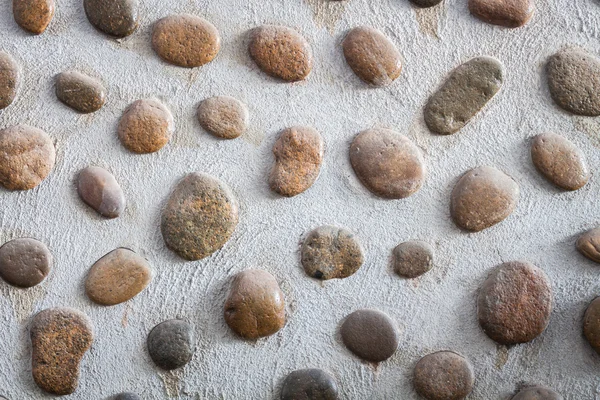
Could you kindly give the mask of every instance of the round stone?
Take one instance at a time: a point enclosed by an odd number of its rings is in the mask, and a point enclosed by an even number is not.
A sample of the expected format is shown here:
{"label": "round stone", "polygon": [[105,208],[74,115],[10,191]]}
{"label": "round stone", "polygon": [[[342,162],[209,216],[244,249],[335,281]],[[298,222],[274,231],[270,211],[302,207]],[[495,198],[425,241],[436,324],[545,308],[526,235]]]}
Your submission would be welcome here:
{"label": "round stone", "polygon": [[117,394],[114,400],[142,400],[138,395],[133,393],[128,392]]}
{"label": "round stone", "polygon": [[81,113],[91,113],[99,110],[105,104],[106,98],[106,91],[102,83],[96,79],[75,71],[68,71],[58,75],[56,80],[55,91],[57,98],[66,105]]}
{"label": "round stone", "polygon": [[395,272],[402,277],[411,278],[415,278],[429,271],[433,265],[433,248],[426,242],[416,240],[414,241],[404,242],[395,247],[393,251],[393,263]]}
{"label": "round stone", "polygon": [[390,84],[400,75],[402,68],[401,55],[393,42],[384,35],[381,31],[368,27],[362,26],[352,29],[346,36],[342,44],[343,51],[346,61],[357,76],[367,83],[377,86],[385,86]]}
{"label": "round stone", "polygon": [[198,260],[210,255],[222,247],[230,238],[238,223],[238,207],[237,202],[230,190],[224,183],[208,175],[197,173],[191,173],[179,182],[172,193],[162,213],[161,226],[162,235],[167,247],[186,260]]}
{"label": "round stone", "polygon": [[54,16],[55,8],[54,0],[13,0],[13,15],[16,22],[22,29],[34,34],[40,34],[44,32]]}
{"label": "round stone", "polygon": [[138,28],[139,10],[138,0],[84,0],[84,4],[85,12],[90,23],[99,30],[107,34],[118,38],[122,38],[130,35]]}
{"label": "round stone", "polygon": [[0,51],[0,110],[9,106],[15,99],[18,89],[20,77],[20,73],[18,64],[15,61],[10,55],[4,52]]}
{"label": "round stone", "polygon": [[225,139],[233,139],[242,135],[247,128],[249,116],[247,107],[240,101],[232,97],[226,96],[217,96],[206,99],[200,103],[197,111],[197,115],[200,125],[207,131],[215,136]]}
{"label": "round stone", "polygon": [[233,279],[229,294],[224,307],[224,318],[230,328],[238,335],[245,339],[256,339],[274,334],[282,328],[286,322],[284,296],[275,278],[269,273],[263,270],[247,270],[237,274]]}
{"label": "round stone", "polygon": [[221,42],[219,33],[213,24],[201,17],[185,14],[167,16],[156,22],[153,29],[152,38],[152,45],[156,53],[164,60],[172,64],[183,67],[191,68],[201,66],[213,60],[217,55],[220,49]]}
{"label": "round stone", "polygon": [[526,24],[531,18],[535,9],[534,0],[469,0],[468,6],[471,14],[481,20],[491,24],[512,28],[520,27]]}
{"label": "round stone", "polygon": [[501,344],[509,345],[529,342],[541,334],[546,328],[549,322],[553,304],[551,284],[547,276],[540,268],[525,262],[507,262],[495,268],[488,276],[480,288],[477,302],[479,323],[486,334],[493,340]]}
{"label": "round stone", "polygon": [[474,374],[469,361],[462,356],[451,351],[442,351],[423,356],[415,366],[413,374],[413,385],[416,391],[423,397],[428,400],[458,400],[466,398],[473,389],[474,381]]}
{"label": "round stone", "polygon": [[598,228],[592,229],[586,232],[579,237],[576,243],[576,247],[578,251],[589,259],[598,263],[600,263],[600,227]]}
{"label": "round stone", "polygon": [[49,136],[42,130],[25,125],[17,125],[0,131],[0,177],[0,184],[10,190],[29,190],[39,185],[49,174],[55,163],[55,148]]}
{"label": "round stone", "polygon": [[134,102],[126,109],[120,120],[118,128],[118,135],[123,145],[129,150],[135,153],[141,154],[152,153],[157,151],[164,147],[170,139],[174,130],[174,121],[171,112],[162,104],[158,100],[150,99],[142,99]]}
{"label": "round stone", "polygon": [[519,199],[519,188],[516,182],[510,177],[494,167],[484,166],[470,170],[463,175],[453,189],[451,200],[451,214],[456,224],[466,230],[476,232],[490,227],[500,222],[509,216],[515,209]]}
{"label": "round stone", "polygon": [[191,360],[194,352],[195,340],[193,328],[188,322],[177,319],[171,319],[163,322],[155,326],[149,334],[147,340],[147,346],[150,356],[156,365],[165,370],[171,370],[183,367]]}
{"label": "round stone", "polygon": [[354,139],[350,147],[350,161],[355,172],[362,183],[373,193],[383,198],[394,199],[405,198],[417,192],[421,187],[424,181],[426,172],[422,154],[418,147],[411,142],[408,138],[390,129],[374,128],[359,133]]}
{"label": "round stone", "polygon": [[0,276],[7,282],[12,285],[25,288],[32,287],[42,282],[48,275],[52,266],[52,256],[45,244],[37,240],[30,238],[20,238],[9,241],[0,247]]}
{"label": "round stone", "polygon": [[349,350],[359,357],[367,361],[374,362],[380,362],[386,360],[394,354],[399,344],[399,333],[395,323],[388,315],[378,310],[366,309],[363,309],[352,312],[346,319],[342,325],[340,331],[343,342]]}
{"label": "round stone", "polygon": [[271,190],[285,197],[291,197],[299,194],[311,187],[318,177],[323,159],[324,147],[322,137],[313,127],[296,126],[284,130],[273,146],[273,153],[275,157],[275,163],[270,173],[269,184]]}
{"label": "round stone", "polygon": [[293,29],[285,26],[265,25],[252,30],[250,35],[249,52],[252,58],[261,70],[271,76],[290,82],[303,80],[309,75],[312,69],[313,61],[312,51],[308,43],[303,36]]}
{"label": "round stone", "polygon": [[318,369],[305,369],[294,371],[287,376],[283,384],[281,395],[281,400],[334,400],[338,399],[338,390],[334,379],[329,374],[322,370]]}
{"label": "round stone", "polygon": [[122,190],[118,183],[112,174],[103,168],[91,166],[84,169],[79,173],[77,185],[79,195],[83,201],[91,207],[101,215],[107,218],[116,218],[122,213],[125,207],[125,198]]}
{"label": "round stone", "polygon": [[563,400],[563,398],[560,394],[549,388],[538,386],[532,386],[521,389],[511,400]]}
{"label": "round stone", "polygon": [[442,0],[410,0],[413,4],[421,8],[427,8],[432,7],[440,3],[441,3]]}
{"label": "round stone", "polygon": [[588,306],[584,315],[583,330],[584,335],[594,350],[600,355],[600,297],[596,297]]}

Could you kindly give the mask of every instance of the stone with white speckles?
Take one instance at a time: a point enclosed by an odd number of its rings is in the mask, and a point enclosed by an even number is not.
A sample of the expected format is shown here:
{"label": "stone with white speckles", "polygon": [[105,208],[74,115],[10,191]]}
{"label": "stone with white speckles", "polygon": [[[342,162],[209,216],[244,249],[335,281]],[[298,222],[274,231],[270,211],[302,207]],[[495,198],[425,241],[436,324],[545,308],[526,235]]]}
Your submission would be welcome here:
{"label": "stone with white speckles", "polygon": [[32,287],[42,282],[48,275],[52,266],[52,255],[45,244],[37,240],[30,238],[20,238],[9,241],[0,247],[0,276],[7,282],[12,285],[25,288]]}
{"label": "stone with white speckles", "polygon": [[77,186],[79,194],[82,200],[101,215],[107,218],[116,218],[124,211],[126,202],[123,191],[118,183],[112,174],[106,170],[99,167],[91,166],[85,168],[79,173]]}
{"label": "stone with white speckles", "polygon": [[472,367],[469,361],[464,357],[452,351],[439,351],[425,356],[418,361],[413,372],[413,385],[416,391],[423,397],[428,400],[458,400],[466,398],[471,392],[473,388],[475,379]]}
{"label": "stone with white speckles", "polygon": [[84,0],[84,8],[88,19],[91,24],[99,30],[107,34],[118,38],[122,38],[131,35],[138,28],[139,10],[138,0]]}
{"label": "stone with white speckles", "polygon": [[247,128],[249,116],[248,110],[245,104],[235,98],[227,96],[216,96],[203,100],[200,104],[197,111],[198,121],[203,128],[215,136],[225,139],[233,139],[242,135]]}

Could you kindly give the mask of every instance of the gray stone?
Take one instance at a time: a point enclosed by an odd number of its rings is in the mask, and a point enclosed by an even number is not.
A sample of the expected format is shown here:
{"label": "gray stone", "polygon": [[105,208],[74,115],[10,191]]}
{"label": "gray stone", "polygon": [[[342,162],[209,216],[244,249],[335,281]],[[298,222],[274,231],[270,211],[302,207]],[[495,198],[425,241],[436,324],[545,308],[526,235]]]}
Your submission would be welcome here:
{"label": "gray stone", "polygon": [[126,203],[123,191],[118,183],[112,174],[106,170],[99,167],[92,166],[84,168],[79,174],[77,186],[79,195],[83,201],[91,207],[101,215],[108,218],[116,218],[123,212]]}
{"label": "gray stone", "polygon": [[122,38],[130,35],[138,28],[139,10],[138,0],[84,0],[84,6],[87,17],[91,24],[99,30],[107,34],[118,38]]}
{"label": "gray stone", "polygon": [[434,254],[433,249],[428,243],[416,240],[414,241],[404,242],[395,247],[393,251],[393,263],[395,272],[402,277],[411,278],[415,278],[429,271],[433,265],[433,258]]}
{"label": "gray stone", "polygon": [[538,386],[529,386],[531,387],[526,387],[520,390],[511,400],[563,400],[563,398],[560,394],[549,388]]}
{"label": "gray stone", "polygon": [[421,8],[427,8],[435,6],[438,4],[442,2],[442,0],[410,0],[413,4]]}
{"label": "gray stone", "polygon": [[281,400],[334,400],[338,399],[338,390],[334,379],[329,374],[322,370],[318,369],[305,369],[294,371],[287,376],[283,384],[281,395]]}
{"label": "gray stone", "polygon": [[0,110],[9,106],[14,100],[17,94],[20,80],[20,75],[19,66],[13,58],[7,53],[0,51]]}
{"label": "gray stone", "polygon": [[106,98],[106,90],[100,81],[76,71],[67,71],[58,75],[56,80],[55,91],[57,98],[66,105],[81,113],[91,113],[99,110],[105,104]]}
{"label": "gray stone", "polygon": [[161,368],[167,370],[171,370],[183,367],[190,361],[194,353],[195,341],[193,327],[186,321],[175,319],[162,322],[154,327],[148,336],[147,341],[147,347],[150,355],[155,364]]}
{"label": "gray stone", "polygon": [[125,393],[121,393],[117,395],[116,396],[114,400],[143,400],[136,394],[128,392],[127,392]]}
{"label": "gray stone", "polygon": [[0,276],[7,282],[12,285],[25,288],[34,286],[42,282],[48,275],[52,266],[52,256],[45,244],[37,240],[30,238],[20,238],[9,241],[0,247]]}
{"label": "gray stone", "polygon": [[420,359],[416,365],[413,374],[413,385],[416,391],[423,397],[428,400],[457,400],[466,398],[472,390],[474,385],[474,374],[471,365],[467,359],[460,355],[451,351],[442,351],[429,354]]}
{"label": "gray stone", "polygon": [[394,354],[399,344],[399,333],[395,323],[388,315],[378,310],[366,309],[361,309],[350,314],[346,319],[342,325],[340,331],[343,342],[349,350],[359,357],[367,361],[374,362],[380,362],[386,360]]}
{"label": "gray stone", "polygon": [[200,104],[197,111],[197,115],[200,125],[207,131],[215,136],[225,139],[233,139],[242,135],[247,128],[249,116],[248,110],[245,104],[235,98],[227,96],[216,96],[204,100]]}

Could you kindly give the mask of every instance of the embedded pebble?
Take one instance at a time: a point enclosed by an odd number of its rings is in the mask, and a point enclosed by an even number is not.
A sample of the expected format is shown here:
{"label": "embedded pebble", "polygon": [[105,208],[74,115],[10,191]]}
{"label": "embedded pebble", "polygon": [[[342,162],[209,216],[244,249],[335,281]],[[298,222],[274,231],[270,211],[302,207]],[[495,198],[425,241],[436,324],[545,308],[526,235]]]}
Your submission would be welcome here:
{"label": "embedded pebble", "polygon": [[532,386],[521,389],[511,400],[563,400],[563,398],[560,394],[549,388],[538,386]]}
{"label": "embedded pebble", "polygon": [[534,0],[469,0],[468,6],[471,14],[483,21],[492,24],[512,28],[520,27],[526,24],[531,18],[535,9]]}
{"label": "embedded pebble", "polygon": [[476,232],[490,227],[500,222],[509,216],[515,209],[519,199],[519,188],[516,182],[510,177],[494,167],[482,166],[471,170],[463,175],[453,189],[451,200],[451,214],[456,224],[466,230]]}
{"label": "embedded pebble", "polygon": [[54,145],[48,135],[42,130],[26,125],[17,125],[0,131],[0,184],[10,190],[28,190],[37,186],[48,176],[54,165],[56,156]]}
{"label": "embedded pebble", "polygon": [[281,395],[281,400],[334,400],[338,399],[338,390],[335,380],[329,374],[322,370],[318,369],[305,369],[294,371],[287,376],[283,384]]}
{"label": "embedded pebble", "polygon": [[193,328],[188,322],[177,319],[171,319],[163,322],[155,326],[149,334],[147,340],[147,346],[150,356],[156,365],[165,370],[171,370],[183,367],[190,361],[194,353],[195,339]]}
{"label": "embedded pebble", "polygon": [[198,260],[210,255],[222,247],[230,238],[238,223],[238,207],[237,202],[227,185],[209,175],[198,173],[190,173],[178,183],[170,196],[167,204],[162,213],[161,226],[162,235],[167,247],[186,260]]}
{"label": "embedded pebble", "polygon": [[13,15],[16,22],[20,27],[29,32],[35,34],[40,34],[44,32],[54,16],[55,8],[54,0],[13,0]]}
{"label": "embedded pebble", "polygon": [[363,263],[364,259],[361,247],[354,235],[349,231],[345,229],[331,226],[322,226],[310,232],[302,244],[301,253],[301,261],[306,274],[316,279],[325,280],[338,278],[340,279],[348,277],[352,275],[360,268]]}
{"label": "embedded pebble", "polygon": [[600,227],[589,230],[582,234],[578,239],[576,243],[576,247],[578,251],[589,259],[598,263],[600,263]]}
{"label": "embedded pebble", "polygon": [[80,363],[85,354],[92,344],[93,338],[93,330],[91,322],[85,314],[77,310],[66,308],[53,308],[42,311],[34,316],[30,328],[30,335],[32,346],[32,374],[35,382],[44,391],[58,395],[65,395],[73,393],[77,389],[80,372]]}
{"label": "embedded pebble", "polygon": [[391,199],[399,199],[408,197],[417,192],[423,184],[426,172],[422,154],[418,147],[405,136],[390,129],[380,128],[373,128],[359,133],[354,139],[350,147],[350,161],[355,172],[362,183],[373,193],[381,197]]}
{"label": "embedded pebble", "polygon": [[11,56],[4,52],[0,51],[0,110],[9,106],[14,100],[16,96],[19,84],[20,78],[19,66]]}
{"label": "embedded pebble", "polygon": [[118,183],[112,174],[101,167],[89,166],[80,171],[78,178],[78,193],[82,200],[101,215],[108,218],[116,218],[123,212],[126,203],[123,191]]}
{"label": "embedded pebble", "polygon": [[465,126],[495,95],[501,88],[503,81],[503,65],[497,60],[486,55],[469,60],[453,70],[442,86],[430,97],[424,111],[424,119],[429,129],[435,133],[446,135],[455,133]]}
{"label": "embedded pebble", "polygon": [[589,305],[586,310],[584,315],[583,328],[583,332],[585,337],[594,350],[600,355],[600,297],[596,297]]}
{"label": "embedded pebble", "polygon": [[215,136],[225,139],[233,139],[242,135],[247,128],[249,116],[248,110],[245,104],[235,98],[227,96],[216,96],[204,100],[200,104],[197,111],[197,115],[200,125],[207,131]]}
{"label": "embedded pebble", "polygon": [[569,140],[559,135],[552,133],[547,133],[536,136],[533,140],[531,150],[532,161],[537,169],[541,173],[549,180],[556,185],[567,190],[576,190],[584,186],[588,181],[590,177],[590,173],[584,153]]}
{"label": "embedded pebble", "polygon": [[14,286],[26,288],[32,287],[42,282],[48,275],[51,269],[53,259],[50,252],[45,244],[37,240],[30,238],[18,238],[5,243],[0,248],[0,275],[5,281]]}
{"label": "embedded pebble", "polygon": [[85,12],[90,23],[99,30],[107,34],[118,38],[122,38],[130,35],[138,28],[139,12],[139,7],[138,0],[84,0],[84,4]]}
{"label": "embedded pebble", "polygon": [[145,259],[129,249],[123,248],[119,248],[107,254],[94,263],[89,272],[85,284],[86,294],[93,301],[99,304],[106,305],[115,305],[129,300],[134,297],[146,288],[152,280],[152,271],[149,264]]}
{"label": "embedded pebble", "polygon": [[275,278],[269,273],[263,270],[246,270],[235,275],[224,308],[224,318],[230,328],[244,339],[256,339],[274,334],[282,328],[286,321],[284,296]]}
{"label": "embedded pebble", "polygon": [[556,104],[565,110],[577,115],[590,116],[600,116],[600,93],[597,89],[600,85],[600,59],[584,50],[571,48],[560,51],[549,58],[546,68],[547,80],[551,96]]}
{"label": "embedded pebble", "polygon": [[394,43],[379,30],[364,26],[353,28],[347,35],[342,44],[343,51],[346,61],[357,76],[367,83],[377,86],[385,86],[390,84],[400,75],[402,68],[401,55]]}
{"label": "embedded pebble", "polygon": [[114,400],[141,400],[141,398],[136,394],[128,392],[124,393],[121,393],[116,396]]}
{"label": "embedded pebble", "polygon": [[399,333],[395,323],[388,315],[378,310],[366,309],[363,309],[352,312],[346,319],[342,325],[340,331],[343,342],[349,350],[359,357],[367,361],[374,362],[380,362],[386,360],[394,354],[399,344]]}
{"label": "embedded pebble", "polygon": [[262,71],[271,76],[290,82],[303,80],[309,75],[312,69],[313,61],[312,49],[303,36],[293,29],[284,26],[265,25],[252,30],[250,35],[249,52],[252,58]]}
{"label": "embedded pebble", "polygon": [[290,197],[300,194],[312,186],[318,177],[323,159],[323,141],[321,135],[314,129],[310,127],[296,126],[284,130],[273,146],[273,153],[275,157],[275,164],[271,170],[269,178],[270,189],[283,196]]}
{"label": "embedded pebble", "polygon": [[221,41],[219,33],[214,25],[208,21],[200,17],[187,14],[180,14],[165,17],[156,22],[153,29],[152,38],[152,45],[154,50],[161,58],[167,62],[178,66],[190,68],[201,66],[210,62],[216,57],[220,49]]}
{"label": "embedded pebble", "polygon": [[174,121],[171,112],[162,104],[158,100],[150,99],[136,100],[125,111],[120,120],[118,128],[118,135],[123,145],[129,150],[135,153],[142,154],[152,153],[157,151],[164,147],[170,139],[174,130]]}
{"label": "embedded pebble", "polygon": [[96,79],[75,71],[61,72],[57,77],[55,91],[57,98],[66,105],[81,113],[91,113],[99,110],[105,104],[106,98],[106,91],[103,85]]}
{"label": "embedded pebble", "polygon": [[543,270],[529,263],[516,261],[502,264],[494,269],[488,276],[480,288],[477,302],[479,323],[486,334],[492,339],[500,344],[509,345],[528,342],[540,335],[546,328],[549,322],[553,304],[551,283]]}
{"label": "embedded pebble", "polygon": [[413,4],[421,8],[427,8],[435,6],[440,3],[441,3],[442,0],[410,0]]}
{"label": "embedded pebble", "polygon": [[395,247],[393,251],[393,263],[395,272],[402,277],[411,278],[415,278],[429,271],[433,265],[433,248],[426,242],[416,240],[414,241],[404,242]]}
{"label": "embedded pebble", "polygon": [[413,374],[413,385],[416,391],[424,398],[430,400],[457,400],[466,398],[472,390],[474,385],[474,374],[471,365],[467,359],[457,353],[450,351],[439,351],[425,356],[419,360],[415,367]]}

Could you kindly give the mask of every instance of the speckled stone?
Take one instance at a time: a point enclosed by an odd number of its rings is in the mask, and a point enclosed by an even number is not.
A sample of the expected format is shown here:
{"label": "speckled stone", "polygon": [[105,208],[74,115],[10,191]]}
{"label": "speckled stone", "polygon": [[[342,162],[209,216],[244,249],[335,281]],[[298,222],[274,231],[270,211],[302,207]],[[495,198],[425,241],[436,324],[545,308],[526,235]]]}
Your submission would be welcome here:
{"label": "speckled stone", "polygon": [[81,360],[93,342],[93,330],[91,322],[85,314],[77,310],[66,308],[53,308],[42,311],[34,316],[29,329],[32,346],[32,374],[35,382],[44,391],[58,395],[65,395],[73,393],[77,389],[80,372],[79,368]]}
{"label": "speckled stone", "polygon": [[54,0],[13,0],[13,15],[16,22],[22,29],[34,34],[40,34],[44,32],[54,16],[55,8]]}
{"label": "speckled stone", "polygon": [[157,100],[153,99],[144,99],[135,101],[125,111],[120,120],[118,128],[118,135],[123,145],[129,150],[135,153],[142,154],[152,153],[157,151],[164,147],[170,139],[174,130],[174,121],[171,112],[161,103]]}
{"label": "speckled stone", "polygon": [[502,221],[510,215],[515,209],[519,199],[519,188],[516,182],[510,177],[494,167],[482,166],[471,170],[464,174],[454,187],[451,198],[451,214],[456,224],[466,230],[476,232],[490,227]]}
{"label": "speckled stone", "polygon": [[305,191],[313,185],[319,175],[320,169],[323,159],[324,146],[322,136],[312,127],[296,126],[284,130],[273,146],[273,153],[275,157],[275,163],[270,173],[269,184],[271,190],[283,196],[290,197],[297,195]]}
{"label": "speckled stone", "polygon": [[156,365],[165,370],[171,370],[183,367],[191,360],[194,353],[195,341],[195,337],[192,325],[185,321],[177,319],[171,319],[163,322],[155,326],[149,334],[147,340],[147,346],[150,356]]}
{"label": "speckled stone", "polygon": [[371,27],[361,26],[353,29],[346,36],[342,44],[343,51],[346,61],[357,76],[367,83],[377,86],[385,86],[390,84],[400,75],[402,68],[402,58],[400,53],[393,42],[380,31]]}
{"label": "speckled stone", "polygon": [[208,21],[200,17],[187,14],[180,14],[166,17],[156,22],[153,29],[152,38],[152,45],[155,52],[164,60],[169,63],[182,67],[192,68],[201,66],[208,63],[214,59],[220,50],[221,42],[220,36],[215,26]]}
{"label": "speckled stone", "polygon": [[30,238],[18,238],[5,243],[0,248],[0,276],[7,282],[12,285],[25,288],[32,287],[42,282],[48,275],[51,269],[53,260],[50,252],[45,244],[37,240]]}
{"label": "speckled stone", "polygon": [[578,239],[576,243],[576,247],[578,251],[589,259],[598,263],[600,263],[600,227],[589,230],[582,234]]}
{"label": "speckled stone", "polygon": [[20,78],[19,66],[13,58],[7,53],[0,51],[0,110],[9,106],[14,100],[17,94]]}
{"label": "speckled stone", "polygon": [[79,195],[83,201],[91,207],[101,215],[107,218],[116,218],[124,211],[126,202],[123,191],[118,183],[112,174],[101,167],[89,166],[79,172],[77,186]]}
{"label": "speckled stone", "polygon": [[100,81],[96,79],[75,71],[67,71],[59,74],[56,79],[55,92],[58,99],[66,105],[81,113],[91,113],[99,110],[105,104],[106,98],[106,90]]}
{"label": "speckled stone", "polygon": [[586,116],[600,116],[600,110],[600,70],[600,59],[584,50],[571,48],[563,50],[550,57],[546,67],[547,80],[551,97],[558,106],[574,114]]}
{"label": "speckled stone", "polygon": [[128,392],[124,392],[126,393],[121,393],[117,395],[116,396],[114,400],[142,400],[141,397],[140,397],[136,394]]}
{"label": "speckled stone", "polygon": [[345,278],[352,275],[360,268],[363,263],[364,259],[361,247],[358,241],[352,233],[345,229],[331,226],[322,226],[310,232],[304,241],[301,250],[301,261],[307,275],[317,279],[325,280],[339,278]]}
{"label": "speckled stone", "polygon": [[234,139],[240,136],[244,133],[248,126],[249,114],[246,105],[240,101],[232,97],[226,96],[216,96],[204,100],[200,104],[197,111],[198,120],[201,126],[207,131],[217,137],[225,139]]}
{"label": "speckled stone", "polygon": [[427,8],[435,6],[440,3],[441,3],[442,0],[410,0],[412,3],[418,7],[423,8]]}
{"label": "speckled stone", "polygon": [[208,175],[197,173],[191,173],[181,180],[174,189],[162,214],[161,227],[163,238],[168,248],[174,251],[183,258],[189,260],[198,260],[208,256],[222,247],[230,238],[238,223],[238,207],[237,202],[227,185]]}
{"label": "speckled stone", "polygon": [[91,300],[99,304],[106,305],[116,305],[131,299],[145,289],[151,282],[153,274],[149,264],[145,259],[129,249],[119,248],[107,254],[94,263],[88,274],[85,285],[86,293]]}
{"label": "speckled stone", "polygon": [[318,369],[305,369],[294,371],[287,376],[283,384],[281,395],[281,400],[334,400],[338,399],[338,390],[335,380],[329,374],[322,370]]}
{"label": "speckled stone", "polygon": [[290,82],[303,80],[309,75],[312,69],[313,61],[312,51],[309,44],[302,35],[293,29],[285,26],[266,25],[253,29],[250,34],[249,54],[262,71],[271,76]]}
{"label": "speckled stone", "polygon": [[393,251],[393,263],[395,272],[402,277],[411,278],[415,278],[427,272],[432,268],[434,252],[432,247],[426,242],[416,240],[402,243],[395,247]]}
{"label": "speckled stone", "polygon": [[468,6],[471,14],[481,20],[491,24],[512,28],[520,27],[526,24],[531,18],[535,9],[534,0],[469,0]]}
{"label": "speckled stone", "polygon": [[274,334],[283,328],[286,320],[284,296],[275,278],[269,273],[263,270],[247,270],[237,274],[234,278],[224,308],[224,318],[230,328],[237,334],[245,339],[256,339]]}
{"label": "speckled stone", "polygon": [[467,359],[460,355],[451,351],[440,351],[425,356],[419,360],[415,367],[413,374],[413,385],[416,391],[423,397],[428,400],[458,400],[466,398],[473,389],[474,381],[474,374],[471,365]]}
{"label": "speckled stone", "polygon": [[42,130],[26,125],[17,125],[0,131],[0,184],[10,190],[28,190],[37,186],[48,176],[54,165],[56,156],[54,145],[48,135]]}
{"label": "speckled stone", "polygon": [[343,343],[352,352],[359,357],[367,361],[374,362],[380,362],[386,360],[394,354],[399,344],[399,333],[395,322],[386,314],[378,310],[366,309],[363,309],[352,312],[346,319],[342,325],[340,331]]}
{"label": "speckled stone", "polygon": [[549,388],[538,386],[532,386],[521,389],[511,400],[563,400],[563,398],[560,394]]}
{"label": "speckled stone", "polygon": [[418,147],[411,142],[408,138],[390,129],[380,128],[373,128],[360,133],[354,138],[349,151],[351,165],[360,181],[373,193],[381,197],[391,199],[399,199],[408,197],[417,192],[424,183],[426,171],[422,154]]}
{"label": "speckled stone", "polygon": [[139,12],[138,0],[83,0],[84,6],[87,17],[91,24],[99,30],[107,34],[118,38],[122,38],[131,35],[138,28]]}
{"label": "speckled stone", "polygon": [[424,118],[428,127],[432,132],[445,135],[456,133],[466,125],[495,95],[501,89],[504,78],[503,66],[499,61],[491,57],[483,56],[469,60],[452,71],[444,83],[429,99],[424,111]]}
{"label": "speckled stone", "polygon": [[585,337],[594,350],[600,355],[600,297],[596,297],[589,305],[586,310],[584,315],[583,326],[583,332]]}
{"label": "speckled stone", "polygon": [[549,322],[553,304],[551,283],[543,270],[529,263],[516,261],[502,264],[492,271],[482,285],[479,292],[477,305],[479,323],[486,334],[492,339],[501,344],[508,345],[529,342],[541,334],[546,328]]}

